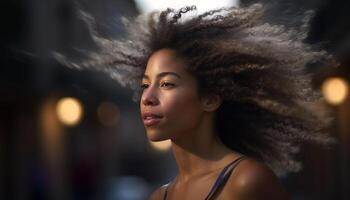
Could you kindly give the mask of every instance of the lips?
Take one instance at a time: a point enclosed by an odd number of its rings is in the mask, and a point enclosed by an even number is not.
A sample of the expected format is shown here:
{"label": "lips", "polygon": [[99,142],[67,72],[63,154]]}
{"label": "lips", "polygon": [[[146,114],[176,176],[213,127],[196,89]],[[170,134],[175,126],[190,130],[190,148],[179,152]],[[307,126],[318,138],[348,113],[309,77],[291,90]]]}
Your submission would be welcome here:
{"label": "lips", "polygon": [[148,126],[153,126],[159,123],[162,117],[162,116],[157,114],[151,113],[145,113],[141,116],[143,117],[143,121],[144,125],[150,127]]}

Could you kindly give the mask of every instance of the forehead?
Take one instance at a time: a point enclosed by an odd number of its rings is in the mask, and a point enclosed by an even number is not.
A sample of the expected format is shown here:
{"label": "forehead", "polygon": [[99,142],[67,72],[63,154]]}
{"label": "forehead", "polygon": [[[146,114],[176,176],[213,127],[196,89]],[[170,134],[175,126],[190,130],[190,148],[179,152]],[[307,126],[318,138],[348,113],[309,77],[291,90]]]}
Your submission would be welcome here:
{"label": "forehead", "polygon": [[145,73],[146,74],[150,76],[155,75],[162,72],[167,71],[175,72],[180,73],[186,73],[186,65],[183,59],[176,54],[175,50],[169,49],[160,49],[152,54],[148,61],[146,68]]}

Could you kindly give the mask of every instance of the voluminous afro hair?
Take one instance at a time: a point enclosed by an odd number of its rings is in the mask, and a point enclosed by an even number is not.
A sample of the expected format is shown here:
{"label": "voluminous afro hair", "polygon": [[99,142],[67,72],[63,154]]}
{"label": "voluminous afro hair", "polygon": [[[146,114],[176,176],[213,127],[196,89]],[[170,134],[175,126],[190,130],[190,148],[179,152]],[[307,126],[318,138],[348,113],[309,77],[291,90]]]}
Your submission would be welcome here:
{"label": "voluminous afro hair", "polygon": [[234,150],[263,161],[279,175],[300,170],[302,165],[292,157],[299,151],[300,145],[304,142],[315,142],[321,144],[329,144],[334,141],[327,133],[332,120],[328,111],[320,115],[310,108],[314,105],[322,105],[325,111],[321,94],[312,88],[312,73],[306,71],[305,67],[310,64],[325,63],[331,63],[333,58],[325,52],[318,50],[303,42],[307,35],[309,15],[305,15],[306,22],[297,30],[288,28],[282,25],[272,25],[263,21],[264,7],[260,4],[254,4],[243,8],[232,7],[213,10],[192,16],[187,15],[197,9],[193,6],[185,7],[179,10],[168,9],[164,11],[157,11],[137,17],[131,20],[124,19],[128,35],[127,39],[119,40],[110,39],[100,36],[95,28],[95,20],[85,13],[81,13],[83,18],[90,28],[91,36],[101,49],[97,52],[88,53],[89,59],[82,62],[76,63],[69,61],[60,54],[56,54],[57,58],[66,65],[78,68],[91,68],[104,71],[108,73],[121,84],[135,90],[134,100],[139,100],[141,89],[141,77],[144,72],[149,57],[156,51],[163,48],[171,48],[187,61],[189,71],[197,78],[199,85],[198,90],[200,94],[217,94],[224,100],[216,114],[216,125],[221,141],[226,145]]}

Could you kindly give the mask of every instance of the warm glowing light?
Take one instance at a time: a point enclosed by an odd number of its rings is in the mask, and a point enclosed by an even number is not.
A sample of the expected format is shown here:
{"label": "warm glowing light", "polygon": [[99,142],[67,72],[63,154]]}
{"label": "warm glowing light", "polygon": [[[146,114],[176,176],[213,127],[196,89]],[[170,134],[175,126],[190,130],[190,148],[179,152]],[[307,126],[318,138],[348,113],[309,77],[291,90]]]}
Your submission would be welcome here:
{"label": "warm glowing light", "polygon": [[58,117],[58,118],[63,124],[68,125],[70,126],[75,125],[80,121],[82,114],[82,108],[81,104],[77,99],[69,97],[65,97],[67,98],[63,98],[57,102],[56,110]]}
{"label": "warm glowing light", "polygon": [[341,104],[346,98],[348,94],[348,85],[347,81],[342,78],[336,77],[332,77],[334,78],[330,78],[324,81],[322,85],[322,92],[325,99],[328,103],[335,105]]}
{"label": "warm glowing light", "polygon": [[206,0],[174,0],[170,1],[164,0],[135,0],[135,2],[140,11],[144,13],[150,12],[154,10],[163,10],[167,8],[170,8],[179,9],[185,6],[189,6],[196,5],[197,9],[199,13],[213,9],[214,9],[227,6],[238,6],[239,1],[237,0],[222,0],[218,1]]}
{"label": "warm glowing light", "polygon": [[165,141],[154,142],[150,141],[151,146],[156,150],[161,151],[166,151],[170,149],[171,147],[171,140],[163,140]]}
{"label": "warm glowing light", "polygon": [[114,104],[110,102],[104,102],[100,104],[97,110],[97,112],[98,118],[101,123],[102,124],[106,126],[112,126],[117,124],[119,120],[120,116],[119,108]]}

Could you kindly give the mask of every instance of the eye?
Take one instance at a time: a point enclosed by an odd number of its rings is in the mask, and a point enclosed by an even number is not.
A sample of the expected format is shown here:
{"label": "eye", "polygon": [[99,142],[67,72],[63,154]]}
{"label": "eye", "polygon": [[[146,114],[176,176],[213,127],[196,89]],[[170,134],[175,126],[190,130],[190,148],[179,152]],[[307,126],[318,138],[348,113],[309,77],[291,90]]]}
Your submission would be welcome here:
{"label": "eye", "polygon": [[165,86],[166,87],[171,87],[176,86],[174,84],[167,82],[162,82],[161,85],[161,87]]}
{"label": "eye", "polygon": [[146,89],[148,86],[148,84],[144,84],[146,83],[142,84],[141,85],[141,89]]}

